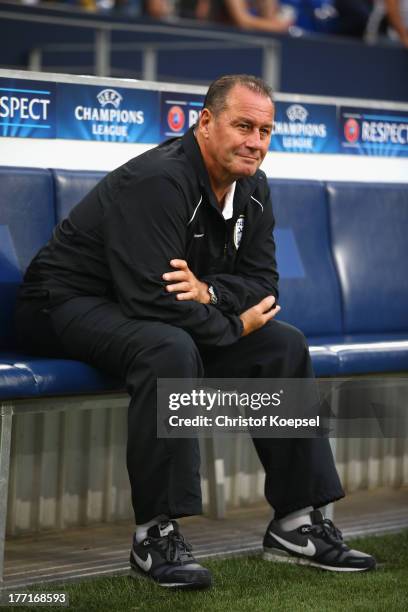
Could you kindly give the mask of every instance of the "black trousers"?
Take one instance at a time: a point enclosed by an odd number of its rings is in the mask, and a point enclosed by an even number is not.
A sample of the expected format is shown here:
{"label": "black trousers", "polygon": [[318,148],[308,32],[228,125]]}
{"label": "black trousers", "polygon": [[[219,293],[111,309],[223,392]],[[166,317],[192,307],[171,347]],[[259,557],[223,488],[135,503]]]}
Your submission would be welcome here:
{"label": "black trousers", "polygon": [[[63,356],[84,361],[124,381],[131,398],[128,413],[127,463],[136,523],[143,523],[162,513],[174,518],[202,513],[198,443],[197,439],[158,439],[156,432],[156,378],[184,378],[207,377],[244,378],[313,377],[313,371],[305,338],[299,330],[283,322],[273,321],[229,347],[211,348],[197,346],[189,334],[182,329],[163,323],[126,318],[117,304],[98,297],[78,297],[52,309],[48,308],[46,299],[20,299],[17,310],[17,326],[23,348],[47,356]],[[305,506],[321,507],[344,496],[328,440],[323,438],[270,439],[254,437],[254,445],[266,473],[265,495],[278,518]]]}

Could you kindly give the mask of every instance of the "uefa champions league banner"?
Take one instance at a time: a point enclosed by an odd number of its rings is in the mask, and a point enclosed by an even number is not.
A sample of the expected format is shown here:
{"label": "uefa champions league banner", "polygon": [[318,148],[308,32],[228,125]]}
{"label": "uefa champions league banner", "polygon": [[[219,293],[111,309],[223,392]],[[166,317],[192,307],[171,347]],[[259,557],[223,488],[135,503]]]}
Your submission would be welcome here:
{"label": "uefa champions league banner", "polygon": [[145,143],[156,143],[159,139],[159,121],[158,92],[149,90],[125,88],[119,88],[57,83],[57,116],[56,137],[64,139],[85,140],[95,140],[108,142]]}
{"label": "uefa champions league banner", "polygon": [[[150,89],[43,81],[0,77],[0,137],[18,138],[82,140],[103,142],[156,144],[166,139],[183,135],[187,129],[196,123],[204,98],[204,94],[164,91],[157,91]],[[402,111],[299,102],[297,98],[294,102],[277,100],[275,121],[270,148],[271,152],[288,153],[367,155],[381,157],[408,157],[408,111]]]}
{"label": "uefa champions league banner", "polygon": [[337,114],[335,105],[305,104],[276,101],[275,106],[275,119],[270,148],[271,151],[295,153],[339,153],[338,140]]}

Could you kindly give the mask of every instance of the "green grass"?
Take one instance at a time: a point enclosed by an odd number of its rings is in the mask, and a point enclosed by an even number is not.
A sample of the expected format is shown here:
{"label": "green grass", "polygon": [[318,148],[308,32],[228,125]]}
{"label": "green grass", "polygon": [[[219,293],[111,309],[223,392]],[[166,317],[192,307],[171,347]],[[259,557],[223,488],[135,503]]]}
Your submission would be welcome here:
{"label": "green grass", "polygon": [[[263,561],[260,556],[243,557],[226,560],[213,560],[204,564],[213,571],[214,588],[204,591],[172,591],[164,589],[145,579],[136,580],[126,576],[88,580],[78,583],[31,588],[30,593],[35,590],[64,591],[70,595],[70,609],[76,612],[107,611],[162,612],[166,611],[189,612],[239,612],[243,611],[328,612],[408,612],[408,530],[400,534],[357,539],[352,541],[352,546],[374,555],[380,565],[376,571],[365,573],[334,573],[311,568]],[[33,607],[13,607],[15,611],[39,610]],[[62,610],[65,608],[48,607],[47,610]]]}

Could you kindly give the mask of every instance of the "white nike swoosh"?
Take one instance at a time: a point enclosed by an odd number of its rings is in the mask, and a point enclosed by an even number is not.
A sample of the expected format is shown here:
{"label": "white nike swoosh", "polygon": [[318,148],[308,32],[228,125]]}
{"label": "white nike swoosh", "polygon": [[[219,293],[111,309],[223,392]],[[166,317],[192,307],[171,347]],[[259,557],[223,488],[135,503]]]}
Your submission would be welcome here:
{"label": "white nike swoosh", "polygon": [[291,551],[308,556],[313,556],[316,552],[316,548],[312,541],[308,539],[307,545],[303,546],[297,545],[282,538],[276,534],[269,531],[270,535],[274,538],[281,544]]}
{"label": "white nike swoosh", "polygon": [[132,549],[132,551],[133,557],[138,565],[145,571],[148,572],[150,569],[152,565],[152,559],[150,554],[149,552],[146,560],[141,559]]}
{"label": "white nike swoosh", "polygon": [[205,234],[204,233],[202,234],[194,234],[194,238],[199,238],[204,237]]}
{"label": "white nike swoosh", "polygon": [[161,536],[162,537],[166,536],[174,530],[173,526],[171,522],[170,521],[167,525],[166,523],[162,529],[162,524],[159,524],[160,537]]}

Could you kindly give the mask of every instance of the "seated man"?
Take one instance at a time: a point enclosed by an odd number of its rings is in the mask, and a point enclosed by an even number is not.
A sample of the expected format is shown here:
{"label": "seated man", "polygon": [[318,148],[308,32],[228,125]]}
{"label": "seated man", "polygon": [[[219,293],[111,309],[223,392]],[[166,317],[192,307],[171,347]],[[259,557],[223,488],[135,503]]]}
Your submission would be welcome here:
{"label": "seated man", "polygon": [[[26,349],[85,361],[126,383],[129,394],[127,462],[136,524],[130,559],[133,568],[164,586],[209,586],[211,574],[194,560],[191,549],[180,533],[176,518],[202,513],[197,439],[158,439],[156,432],[156,378],[190,378],[203,377],[245,378],[312,377],[313,373],[305,337],[296,328],[275,320],[278,277],[272,231],[274,223],[266,175],[258,169],[268,150],[275,111],[270,90],[262,80],[245,74],[221,77],[210,86],[198,124],[181,138],[172,139],[143,154],[108,174],[56,228],[53,237],[29,265],[21,290],[17,312],[18,326]],[[348,571],[368,570],[375,566],[374,558],[346,547],[339,532],[317,509],[344,496],[327,438],[257,439],[253,441],[266,473],[265,496],[275,513],[264,538],[265,550],[271,560],[294,560],[331,570]]]}

